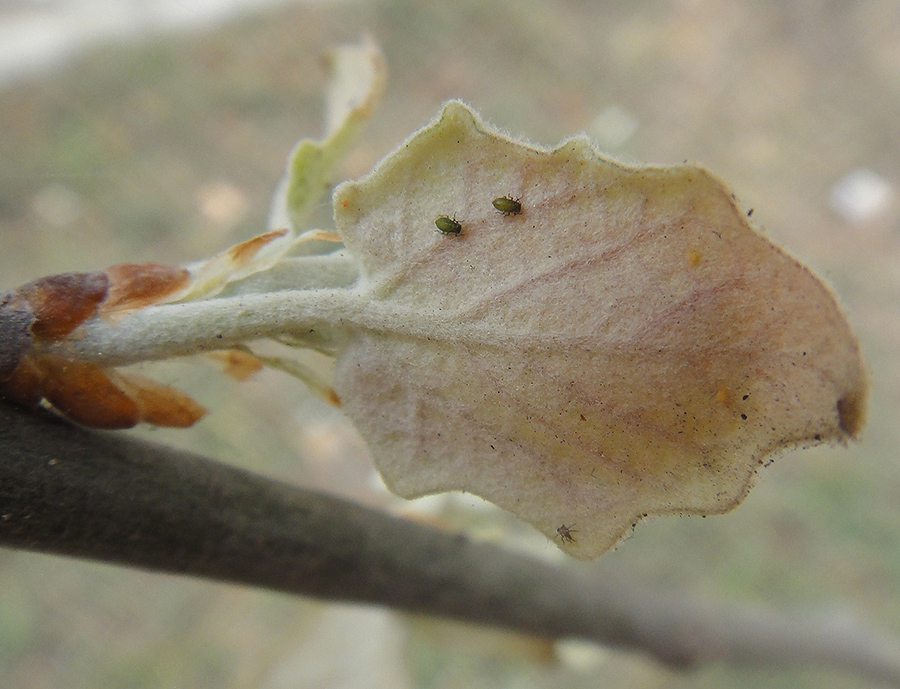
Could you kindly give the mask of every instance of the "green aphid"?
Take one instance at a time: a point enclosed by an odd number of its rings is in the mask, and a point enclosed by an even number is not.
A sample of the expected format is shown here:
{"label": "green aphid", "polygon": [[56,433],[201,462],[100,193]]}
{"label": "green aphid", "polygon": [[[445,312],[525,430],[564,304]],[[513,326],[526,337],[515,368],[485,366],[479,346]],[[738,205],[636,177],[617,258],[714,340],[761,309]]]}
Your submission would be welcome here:
{"label": "green aphid", "polygon": [[435,220],[435,225],[443,234],[452,235],[459,235],[463,226],[454,219],[448,216],[442,215]]}
{"label": "green aphid", "polygon": [[502,197],[495,198],[492,202],[493,207],[504,215],[515,215],[520,213],[522,209],[521,204],[519,200],[507,195]]}

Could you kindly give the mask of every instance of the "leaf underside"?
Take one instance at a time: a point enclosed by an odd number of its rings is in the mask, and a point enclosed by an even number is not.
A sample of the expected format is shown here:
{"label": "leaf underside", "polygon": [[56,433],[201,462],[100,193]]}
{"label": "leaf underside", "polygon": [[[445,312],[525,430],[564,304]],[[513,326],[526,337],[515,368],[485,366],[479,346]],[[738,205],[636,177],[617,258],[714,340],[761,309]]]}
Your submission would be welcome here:
{"label": "leaf underside", "polygon": [[[775,451],[856,436],[864,415],[866,383],[858,345],[831,293],[811,272],[752,228],[724,185],[699,166],[629,168],[601,156],[581,137],[547,151],[513,141],[489,129],[463,104],[451,101],[437,120],[408,140],[364,179],[340,186],[333,197],[339,234],[361,265],[360,293],[370,302],[336,368],[336,390],[366,441],[389,488],[407,498],[453,489],[476,493],[527,520],[577,558],[592,559],[610,548],[642,517],[655,513],[720,513],[730,510],[746,496],[758,467]],[[491,203],[504,195],[521,201],[520,214],[502,214]],[[438,216],[452,217],[461,227],[460,235],[446,235],[434,227]],[[570,539],[559,536],[561,526],[578,524]]]}

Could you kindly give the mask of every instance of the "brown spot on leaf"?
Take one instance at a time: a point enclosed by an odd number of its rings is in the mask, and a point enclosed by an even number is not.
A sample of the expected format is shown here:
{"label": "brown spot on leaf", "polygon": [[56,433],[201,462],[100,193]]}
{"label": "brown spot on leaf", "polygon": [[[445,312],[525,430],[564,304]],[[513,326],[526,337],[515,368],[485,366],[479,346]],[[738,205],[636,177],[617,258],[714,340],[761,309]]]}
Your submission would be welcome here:
{"label": "brown spot on leaf", "polygon": [[852,438],[856,438],[864,425],[865,419],[867,390],[863,388],[852,391],[840,398],[837,403],[837,408],[839,416],[839,427]]}
{"label": "brown spot on leaf", "polygon": [[187,287],[190,281],[189,272],[183,267],[149,262],[147,263],[124,263],[111,266],[105,270],[110,282],[108,296],[100,309],[103,314],[119,311],[137,309],[161,302],[167,297]]}
{"label": "brown spot on leaf", "polygon": [[85,320],[95,314],[98,306],[107,296],[109,280],[103,272],[80,273],[74,272],[44,277],[19,287],[14,294],[27,301],[33,311],[34,319],[31,328],[32,334],[39,339],[50,340],[61,339],[70,333]]}
{"label": "brown spot on leaf", "polygon": [[244,381],[260,370],[265,366],[264,362],[258,357],[249,352],[237,349],[224,350],[211,352],[206,356],[221,363],[226,374],[240,381]]}

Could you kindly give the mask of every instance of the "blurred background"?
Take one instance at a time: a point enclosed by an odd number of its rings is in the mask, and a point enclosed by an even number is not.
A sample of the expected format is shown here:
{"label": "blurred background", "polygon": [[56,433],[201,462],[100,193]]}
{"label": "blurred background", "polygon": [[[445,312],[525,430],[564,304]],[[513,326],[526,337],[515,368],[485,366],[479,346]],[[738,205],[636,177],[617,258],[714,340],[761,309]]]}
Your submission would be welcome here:
{"label": "blurred background", "polygon": [[[763,232],[814,268],[833,285],[861,339],[873,382],[869,425],[861,442],[847,449],[813,449],[777,458],[742,506],[721,518],[660,518],[640,524],[630,539],[587,568],[656,587],[778,607],[838,608],[900,633],[900,131],[900,6],[893,0],[754,0],[643,0],[620,4],[571,0],[353,1],[0,0],[0,292],[46,273],[97,269],[123,261],[196,261],[264,230],[269,201],[291,147],[300,137],[321,135],[329,47],[370,35],[383,47],[389,66],[388,92],[341,174],[356,178],[438,111],[443,100],[460,97],[510,133],[548,146],[584,130],[609,154],[627,162],[700,163],[728,182]],[[326,604],[262,591],[0,549],[0,684],[10,688],[183,687],[230,689],[309,687],[717,687],[864,687],[864,680],[808,666],[778,671],[717,665],[677,674],[639,656],[567,642],[555,648],[369,609]],[[466,495],[403,503],[388,496],[373,472],[364,447],[340,414],[316,402],[297,381],[269,371],[239,385],[204,361],[170,363],[150,375],[179,383],[213,411],[194,429],[176,432],[142,429],[137,434],[218,458],[295,484],[323,489],[557,560],[558,549],[499,511]],[[329,228],[331,212],[325,203],[314,222]]]}

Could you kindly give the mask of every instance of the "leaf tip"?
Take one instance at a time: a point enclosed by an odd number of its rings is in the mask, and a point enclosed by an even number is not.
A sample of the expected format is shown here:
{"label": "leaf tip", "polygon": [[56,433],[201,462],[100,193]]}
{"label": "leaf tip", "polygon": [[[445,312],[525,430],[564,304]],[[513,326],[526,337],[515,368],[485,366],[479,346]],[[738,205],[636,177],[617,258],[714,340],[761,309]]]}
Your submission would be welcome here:
{"label": "leaf tip", "polygon": [[867,405],[867,385],[864,381],[855,389],[841,397],[837,403],[837,409],[840,429],[850,438],[856,440],[865,424]]}

